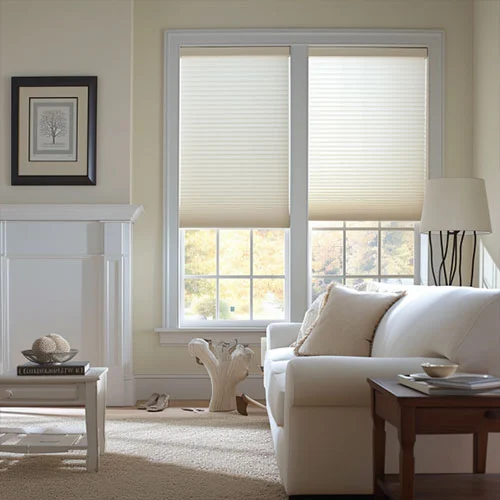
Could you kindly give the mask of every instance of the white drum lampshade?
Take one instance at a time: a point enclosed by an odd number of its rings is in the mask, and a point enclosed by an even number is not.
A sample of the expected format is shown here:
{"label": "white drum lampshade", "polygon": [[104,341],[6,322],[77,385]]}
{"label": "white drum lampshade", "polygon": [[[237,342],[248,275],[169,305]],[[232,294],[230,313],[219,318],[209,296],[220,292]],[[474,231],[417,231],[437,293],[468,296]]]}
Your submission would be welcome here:
{"label": "white drum lampshade", "polygon": [[427,182],[421,219],[421,232],[464,231],[469,235],[475,231],[477,235],[491,233],[491,225],[484,179],[475,178],[434,178]]}
{"label": "white drum lampshade", "polygon": [[[465,235],[470,234],[474,235],[470,282],[471,287],[473,282],[477,235],[491,233],[491,225],[484,179],[475,178],[435,178],[428,181],[426,188],[420,226],[421,232],[429,233],[430,260],[433,278],[436,285],[441,285],[441,277],[444,276],[444,285],[451,285],[458,270],[459,285],[462,285],[462,246]],[[441,254],[441,260],[437,275],[434,268],[432,238],[430,233],[439,233]],[[446,268],[449,261],[449,269]]]}

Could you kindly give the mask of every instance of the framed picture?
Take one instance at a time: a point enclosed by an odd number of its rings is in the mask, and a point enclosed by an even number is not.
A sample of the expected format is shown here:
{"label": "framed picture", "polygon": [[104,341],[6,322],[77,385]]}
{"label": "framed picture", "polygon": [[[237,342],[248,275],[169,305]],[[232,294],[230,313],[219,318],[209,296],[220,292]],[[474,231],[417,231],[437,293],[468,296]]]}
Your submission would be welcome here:
{"label": "framed picture", "polygon": [[11,135],[11,185],[96,185],[96,124],[97,102],[97,76],[68,76],[66,77],[12,77]]}

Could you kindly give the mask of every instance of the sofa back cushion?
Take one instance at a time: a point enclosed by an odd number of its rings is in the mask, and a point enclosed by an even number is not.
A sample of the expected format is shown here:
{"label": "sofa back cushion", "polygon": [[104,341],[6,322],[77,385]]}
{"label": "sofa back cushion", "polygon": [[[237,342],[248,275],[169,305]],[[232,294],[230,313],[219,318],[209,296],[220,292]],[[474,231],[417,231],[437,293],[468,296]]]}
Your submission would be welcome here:
{"label": "sofa back cushion", "polygon": [[400,357],[409,356],[444,357],[460,365],[460,371],[500,374],[500,290],[490,290],[465,287],[452,287],[448,286],[436,287],[417,286],[408,288],[406,296],[399,301],[395,305],[382,319],[376,331],[372,348],[372,357]]}
{"label": "sofa back cushion", "polygon": [[333,283],[328,288],[325,300],[319,315],[304,337],[299,340],[294,350],[296,355],[301,356],[335,355],[346,356],[370,356],[371,344],[375,330],[380,320],[385,313],[404,293],[375,293],[359,291]]}

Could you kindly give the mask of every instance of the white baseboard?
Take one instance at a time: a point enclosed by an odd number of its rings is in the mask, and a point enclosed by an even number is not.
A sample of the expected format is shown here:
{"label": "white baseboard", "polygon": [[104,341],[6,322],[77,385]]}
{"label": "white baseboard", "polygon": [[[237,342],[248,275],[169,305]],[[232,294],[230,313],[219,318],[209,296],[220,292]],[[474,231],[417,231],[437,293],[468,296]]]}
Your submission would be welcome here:
{"label": "white baseboard", "polygon": [[[135,400],[142,400],[147,399],[150,394],[154,392],[169,394],[172,400],[183,400],[194,399],[209,400],[211,396],[211,385],[209,376],[200,374],[172,375],[161,375],[147,374],[147,375],[135,375]],[[265,399],[265,394],[263,384],[262,375],[256,374],[251,374],[237,386],[237,391],[246,393],[255,399]]]}

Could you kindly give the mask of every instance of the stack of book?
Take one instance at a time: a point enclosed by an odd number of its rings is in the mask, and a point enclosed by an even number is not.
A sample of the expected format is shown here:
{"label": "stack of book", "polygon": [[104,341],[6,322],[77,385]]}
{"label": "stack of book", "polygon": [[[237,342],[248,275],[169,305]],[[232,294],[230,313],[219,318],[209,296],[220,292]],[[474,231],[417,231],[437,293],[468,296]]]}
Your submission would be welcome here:
{"label": "stack of book", "polygon": [[55,376],[84,375],[86,374],[90,367],[90,363],[87,361],[72,361],[59,364],[38,364],[30,362],[17,366],[17,376]]}
{"label": "stack of book", "polygon": [[500,391],[500,378],[489,375],[481,374],[461,373],[445,378],[433,378],[424,373],[416,373],[407,375],[401,374],[397,376],[399,384],[406,386],[428,395],[471,395],[494,391]]}

